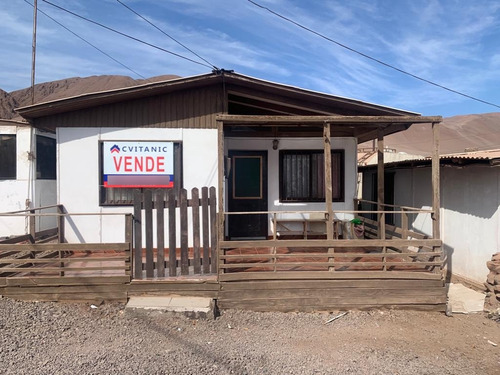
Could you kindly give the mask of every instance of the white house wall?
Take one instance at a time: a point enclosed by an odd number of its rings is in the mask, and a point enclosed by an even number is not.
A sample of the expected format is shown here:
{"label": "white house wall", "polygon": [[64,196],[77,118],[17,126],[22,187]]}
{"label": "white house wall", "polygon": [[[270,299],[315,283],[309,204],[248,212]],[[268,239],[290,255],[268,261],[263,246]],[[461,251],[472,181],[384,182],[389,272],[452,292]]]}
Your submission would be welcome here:
{"label": "white house wall", "polygon": [[[15,126],[8,125],[6,126],[0,126],[0,134],[16,134],[16,151],[17,155],[16,180],[0,180],[0,197],[2,197],[0,204],[0,213],[3,213],[22,210],[26,209],[26,200],[31,201],[32,207],[38,207],[56,204],[56,180],[33,180],[31,171],[32,165],[29,159],[29,151],[33,148],[31,140],[35,141],[33,131],[30,126],[26,125]],[[0,216],[0,237],[20,235],[27,233],[28,227],[26,217],[10,217]],[[38,231],[55,227],[56,220],[53,217],[36,218],[36,230]],[[43,213],[51,212],[51,210],[45,210]]]}
{"label": "white house wall", "polygon": [[[183,187],[190,191],[193,187],[213,186],[217,188],[217,129],[178,129],[156,128],[57,128],[58,148],[58,191],[59,203],[63,204],[68,213],[107,214],[105,215],[73,215],[67,218],[65,238],[69,242],[115,242],[124,240],[124,214],[133,212],[133,207],[105,206],[99,206],[99,191],[100,173],[99,146],[100,141],[173,141],[182,142],[182,155]],[[120,215],[108,215],[116,213]]]}
{"label": "white house wall", "polygon": [[[272,145],[273,139],[267,138],[225,138],[224,142],[225,146],[225,153],[227,156],[228,150],[267,150],[268,154],[268,211],[326,211],[325,204],[312,202],[306,203],[282,203],[279,199],[279,150],[324,150],[324,142],[323,138],[277,138],[279,141],[279,146],[277,150],[273,150]],[[354,210],[354,199],[357,195],[357,142],[356,138],[347,137],[331,138],[331,148],[344,150],[345,163],[344,168],[345,173],[344,190],[344,202],[333,202],[333,210],[341,211],[350,210]],[[334,215],[340,219],[352,219],[353,215],[338,213]],[[286,214],[287,217],[291,218],[298,215]],[[269,233],[271,233],[271,220],[269,226]]]}

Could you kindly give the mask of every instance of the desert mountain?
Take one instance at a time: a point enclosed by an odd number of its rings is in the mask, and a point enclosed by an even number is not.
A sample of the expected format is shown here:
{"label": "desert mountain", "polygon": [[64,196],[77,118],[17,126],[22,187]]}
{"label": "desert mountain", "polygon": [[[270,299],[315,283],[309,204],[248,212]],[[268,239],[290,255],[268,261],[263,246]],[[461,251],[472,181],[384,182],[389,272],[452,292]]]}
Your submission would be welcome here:
{"label": "desert mountain", "polygon": [[[440,126],[440,154],[447,154],[478,150],[485,150],[500,149],[500,113],[487,113],[481,114],[462,115],[444,118]],[[408,130],[385,137],[384,141],[385,147],[409,154],[427,156],[431,156],[432,135],[431,124],[423,124],[421,125],[413,125]],[[368,148],[372,147],[372,142],[367,142],[359,145],[361,148]]]}
{"label": "desert mountain", "polygon": [[[463,152],[467,150],[483,150],[500,149],[500,113],[488,113],[456,116],[445,118],[440,126],[440,154],[445,154]],[[94,92],[110,90],[178,78],[174,75],[165,75],[144,79],[133,79],[127,76],[103,75],[82,78],[78,77],[43,83],[35,85],[35,101],[39,103]],[[398,152],[404,152],[408,154],[428,156],[431,152],[432,134],[430,124],[424,125],[414,125],[406,131],[394,134],[385,138],[385,146]],[[15,108],[31,104],[31,92],[30,87],[8,93],[0,89],[0,119],[12,119],[18,117]],[[371,141],[360,145],[360,148],[367,149],[373,146]]]}
{"label": "desert mountain", "polygon": [[[134,79],[128,76],[108,75],[103,76],[77,77],[37,84],[35,86],[35,103],[45,102],[78,95],[89,93],[109,90],[134,86],[149,83],[173,79],[179,77],[174,75],[165,75],[153,77],[146,79]],[[31,104],[31,88],[25,88],[8,93],[0,89],[0,119],[12,119],[18,116],[14,109],[20,107]]]}

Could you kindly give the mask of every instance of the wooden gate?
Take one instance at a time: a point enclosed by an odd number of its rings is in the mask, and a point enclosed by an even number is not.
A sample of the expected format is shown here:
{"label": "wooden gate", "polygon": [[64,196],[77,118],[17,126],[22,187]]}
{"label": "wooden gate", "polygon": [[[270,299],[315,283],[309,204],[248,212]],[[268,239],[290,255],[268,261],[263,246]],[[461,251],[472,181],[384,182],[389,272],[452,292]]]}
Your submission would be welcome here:
{"label": "wooden gate", "polygon": [[200,196],[199,188],[192,188],[190,200],[186,189],[136,190],[134,194],[134,269],[133,275],[134,279],[174,277],[180,275],[190,275],[213,274],[217,273],[217,249],[216,192],[215,187],[202,187]]}

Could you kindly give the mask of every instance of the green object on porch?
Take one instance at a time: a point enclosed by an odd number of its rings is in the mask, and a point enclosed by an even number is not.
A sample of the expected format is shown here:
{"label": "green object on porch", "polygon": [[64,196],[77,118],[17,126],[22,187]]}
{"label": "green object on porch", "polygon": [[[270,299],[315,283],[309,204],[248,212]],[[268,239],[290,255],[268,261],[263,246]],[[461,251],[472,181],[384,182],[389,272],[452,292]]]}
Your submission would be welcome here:
{"label": "green object on porch", "polygon": [[350,222],[354,224],[355,225],[361,225],[363,224],[361,220],[359,218],[355,218],[350,221]]}

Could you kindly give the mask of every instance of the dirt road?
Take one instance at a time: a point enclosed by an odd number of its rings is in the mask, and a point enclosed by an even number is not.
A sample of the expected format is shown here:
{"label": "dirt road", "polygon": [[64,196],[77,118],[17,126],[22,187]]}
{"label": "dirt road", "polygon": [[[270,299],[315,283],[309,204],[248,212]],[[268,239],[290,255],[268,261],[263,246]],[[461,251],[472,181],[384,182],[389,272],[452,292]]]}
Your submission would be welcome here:
{"label": "dirt road", "polygon": [[352,374],[500,374],[500,324],[486,318],[483,314],[446,316],[440,313],[398,311],[352,312],[326,325],[327,319],[337,314],[263,313],[227,311],[215,320],[195,320],[163,313],[133,313],[123,310],[124,305],[106,304],[95,308],[82,304],[30,303],[18,302],[3,298],[0,302],[0,373],[11,374]]}

